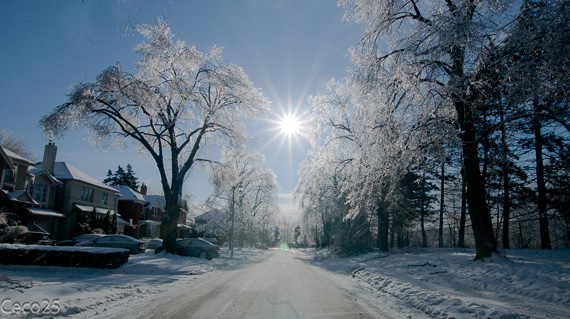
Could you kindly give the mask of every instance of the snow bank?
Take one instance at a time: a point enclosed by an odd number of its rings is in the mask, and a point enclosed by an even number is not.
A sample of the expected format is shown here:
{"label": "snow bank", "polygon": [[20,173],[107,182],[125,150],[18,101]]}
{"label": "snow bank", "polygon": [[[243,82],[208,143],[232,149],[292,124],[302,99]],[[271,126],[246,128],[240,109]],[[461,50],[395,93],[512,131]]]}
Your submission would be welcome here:
{"label": "snow bank", "polygon": [[360,284],[368,286],[367,294],[374,292],[379,293],[378,298],[389,295],[435,318],[570,318],[570,250],[541,251],[537,250],[508,250],[505,257],[496,255],[489,259],[478,262],[473,262],[475,251],[471,249],[411,249],[392,254],[383,254],[373,253],[355,258],[335,258],[316,254],[313,263],[325,269],[354,278]]}
{"label": "snow bank", "polygon": [[236,249],[234,253],[234,259],[230,259],[227,251],[222,249],[222,256],[211,261],[162,253],[156,254],[152,251],[131,256],[126,264],[116,269],[72,268],[67,267],[43,266],[0,265],[0,274],[5,280],[0,282],[1,301],[0,317],[11,316],[15,318],[31,317],[35,314],[62,316],[75,318],[110,317],[160,296],[188,286],[200,276],[210,274],[213,270],[233,267],[262,258],[266,251],[250,249]]}
{"label": "snow bank", "polygon": [[97,254],[103,254],[111,252],[121,252],[127,250],[122,248],[112,248],[98,247],[76,246],[58,246],[36,245],[12,244],[0,244],[0,248],[4,248],[24,251],[32,249],[36,250],[49,251],[67,251],[72,252],[76,251],[83,252],[87,252]]}

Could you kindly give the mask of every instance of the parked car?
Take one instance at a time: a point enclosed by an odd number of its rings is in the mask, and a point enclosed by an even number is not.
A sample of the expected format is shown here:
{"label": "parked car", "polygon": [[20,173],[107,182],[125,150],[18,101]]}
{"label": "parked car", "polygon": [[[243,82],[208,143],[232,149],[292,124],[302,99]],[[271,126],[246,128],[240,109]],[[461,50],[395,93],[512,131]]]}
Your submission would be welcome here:
{"label": "parked car", "polygon": [[146,242],[146,248],[149,249],[155,249],[160,246],[161,246],[163,242],[162,239],[154,238],[151,239],[147,241]]}
{"label": "parked car", "polygon": [[132,237],[125,235],[107,235],[101,237],[86,241],[81,242],[75,245],[78,246],[86,246],[99,247],[118,248],[122,248],[129,249],[131,253],[135,254],[145,252],[146,248],[145,243]]}
{"label": "parked car", "polygon": [[[220,247],[200,238],[187,238],[185,239],[178,239],[176,243],[176,254],[183,256],[191,256],[210,260],[216,258],[220,256]],[[163,246],[158,246],[155,250],[157,253],[163,250]]]}
{"label": "parked car", "polygon": [[73,246],[81,242],[82,242],[102,237],[105,235],[97,234],[83,234],[73,238],[74,239],[60,241],[55,244],[58,246]]}

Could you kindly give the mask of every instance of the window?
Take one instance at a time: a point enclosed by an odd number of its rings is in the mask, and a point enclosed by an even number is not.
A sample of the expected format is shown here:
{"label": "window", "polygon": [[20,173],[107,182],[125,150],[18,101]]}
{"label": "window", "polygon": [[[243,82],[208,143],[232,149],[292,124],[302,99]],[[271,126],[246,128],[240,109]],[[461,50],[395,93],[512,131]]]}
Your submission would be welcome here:
{"label": "window", "polygon": [[13,182],[13,175],[11,170],[9,169],[7,169],[4,173],[4,182],[11,183]]}
{"label": "window", "polygon": [[34,200],[40,203],[46,203],[47,201],[48,185],[40,183],[35,183],[33,187],[32,193],[33,197]]}
{"label": "window", "polygon": [[151,208],[151,213],[153,217],[158,217],[158,208],[154,207]]}
{"label": "window", "polygon": [[82,187],[81,199],[85,201],[92,202],[93,202],[93,196],[94,190],[91,188],[86,187]]}
{"label": "window", "polygon": [[102,202],[103,205],[107,205],[107,201],[108,197],[107,198],[108,194],[107,193],[103,193],[103,197]]}

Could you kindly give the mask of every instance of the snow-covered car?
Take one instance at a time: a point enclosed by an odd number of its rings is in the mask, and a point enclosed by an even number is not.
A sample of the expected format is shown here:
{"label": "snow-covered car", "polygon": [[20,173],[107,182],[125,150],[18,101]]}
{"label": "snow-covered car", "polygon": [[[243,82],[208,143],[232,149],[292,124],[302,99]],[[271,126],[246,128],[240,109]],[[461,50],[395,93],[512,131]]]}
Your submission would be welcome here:
{"label": "snow-covered car", "polygon": [[[210,260],[216,258],[220,256],[220,247],[200,238],[188,238],[177,240],[176,245],[176,254],[183,256],[191,256]],[[159,252],[163,250],[163,246],[160,246],[155,249],[155,252]]]}
{"label": "snow-covered car", "polygon": [[60,241],[55,244],[58,246],[74,246],[79,243],[82,242],[92,240],[101,237],[105,235],[97,234],[83,234],[73,238],[74,239]]}
{"label": "snow-covered car", "polygon": [[107,235],[101,237],[86,241],[76,244],[76,246],[106,247],[111,248],[124,248],[129,250],[133,254],[145,252],[146,246],[144,242],[136,239],[132,237],[125,235]]}

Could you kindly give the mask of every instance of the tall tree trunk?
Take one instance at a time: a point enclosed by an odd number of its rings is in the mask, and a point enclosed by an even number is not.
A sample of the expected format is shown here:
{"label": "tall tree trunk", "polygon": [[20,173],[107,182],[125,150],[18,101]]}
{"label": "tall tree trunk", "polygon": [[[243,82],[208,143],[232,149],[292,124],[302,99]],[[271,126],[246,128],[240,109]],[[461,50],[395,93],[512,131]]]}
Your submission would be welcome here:
{"label": "tall tree trunk", "polygon": [[166,197],[166,210],[163,216],[162,221],[160,227],[160,233],[163,240],[163,245],[167,252],[172,253],[176,253],[176,241],[178,233],[178,221],[180,214],[180,207],[177,194],[176,196],[171,195]]}
{"label": "tall tree trunk", "polygon": [[444,245],[443,242],[444,212],[444,197],[445,191],[444,193],[445,179],[445,160],[443,160],[441,166],[441,170],[440,191],[440,201],[439,222],[439,245],[438,245],[441,249]]}
{"label": "tall tree trunk", "polygon": [[[467,199],[472,227],[474,235],[476,250],[475,260],[490,257],[497,249],[494,235],[491,215],[487,205],[484,180],[483,180],[479,165],[478,147],[475,124],[475,119],[471,105],[467,104],[468,98],[464,69],[465,51],[459,44],[451,48],[450,54],[453,62],[450,71],[450,85],[453,92],[451,96],[457,115],[457,120],[460,131],[459,136],[462,143],[463,164],[467,185]],[[472,1],[471,6],[475,5]]]}
{"label": "tall tree trunk", "polygon": [[461,172],[462,179],[461,194],[461,204],[460,221],[459,225],[458,244],[458,248],[465,248],[465,232],[466,218],[467,210],[466,187],[466,180],[464,170],[462,167]]}
{"label": "tall tree trunk", "polygon": [[547,199],[545,179],[544,174],[543,153],[543,138],[541,134],[541,124],[538,115],[538,104],[535,100],[534,106],[535,110],[535,114],[533,126],[535,138],[536,169],[537,181],[538,201],[539,221],[541,241],[541,249],[551,249],[551,244],[550,240],[547,213]]}
{"label": "tall tree trunk", "polygon": [[425,208],[425,191],[426,193],[425,186],[425,170],[422,175],[421,190],[420,188],[421,193],[420,200],[420,219],[421,225],[422,243],[422,247],[427,247],[427,235],[425,229],[425,217],[426,213]]}
{"label": "tall tree trunk", "polygon": [[566,224],[566,240],[569,248],[570,246],[570,218],[569,220],[568,215],[567,215],[565,216],[564,217],[564,221]]}
{"label": "tall tree trunk", "polygon": [[379,198],[376,210],[377,214],[378,221],[377,242],[377,246],[381,252],[385,252],[389,251],[389,217],[387,209],[385,202]]}
{"label": "tall tree trunk", "polygon": [[392,221],[392,226],[390,229],[390,233],[389,248],[392,249],[394,248],[395,238],[395,231],[396,227],[395,222],[395,216]]}
{"label": "tall tree trunk", "polygon": [[475,241],[476,251],[475,260],[490,257],[497,249],[493,228],[492,219],[486,200],[485,186],[479,166],[478,145],[475,132],[474,119],[470,109],[463,99],[457,98],[455,104],[461,130],[460,136],[462,143],[463,160],[467,185],[467,202]]}
{"label": "tall tree trunk", "polygon": [[[483,182],[483,185],[487,186],[487,175],[489,164],[489,152],[491,147],[488,134],[484,134],[481,138],[481,144],[483,148],[482,169],[481,174]],[[487,126],[487,116],[486,113],[483,117],[483,121],[482,126],[485,127]]]}
{"label": "tall tree trunk", "polygon": [[503,149],[503,161],[502,165],[503,177],[503,224],[502,243],[503,249],[510,249],[510,241],[509,237],[510,233],[509,231],[510,225],[510,181],[508,159],[507,153],[508,149],[506,138],[506,129],[504,123],[504,115],[502,103],[500,107],[501,117],[501,121],[504,125],[501,125],[501,141]]}

